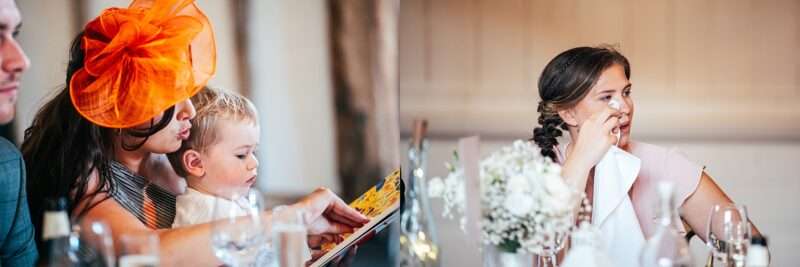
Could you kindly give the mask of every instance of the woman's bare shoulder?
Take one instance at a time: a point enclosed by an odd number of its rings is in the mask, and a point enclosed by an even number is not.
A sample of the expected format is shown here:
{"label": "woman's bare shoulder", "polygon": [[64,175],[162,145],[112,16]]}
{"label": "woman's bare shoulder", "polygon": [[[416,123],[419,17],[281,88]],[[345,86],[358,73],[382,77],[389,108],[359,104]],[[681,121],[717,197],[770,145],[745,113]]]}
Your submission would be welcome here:
{"label": "woman's bare shoulder", "polygon": [[[121,205],[113,198],[108,197],[104,194],[99,194],[91,199],[87,199],[81,202],[81,206],[85,206],[94,201],[93,206],[84,212],[79,223],[82,224],[100,220],[108,224],[116,239],[119,235],[132,232],[149,231],[149,228],[145,225],[130,212]],[[85,228],[89,225],[83,225]]]}

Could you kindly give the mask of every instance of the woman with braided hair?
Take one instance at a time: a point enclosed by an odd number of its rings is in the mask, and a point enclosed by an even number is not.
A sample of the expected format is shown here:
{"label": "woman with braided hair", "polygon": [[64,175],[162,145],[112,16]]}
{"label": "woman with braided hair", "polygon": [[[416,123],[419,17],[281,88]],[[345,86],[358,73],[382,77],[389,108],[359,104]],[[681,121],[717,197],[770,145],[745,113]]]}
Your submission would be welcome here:
{"label": "woman with braided hair", "polygon": [[[675,150],[631,140],[630,135],[634,111],[634,101],[632,97],[631,68],[627,59],[617,51],[608,47],[578,47],[562,52],[550,61],[544,69],[539,79],[538,88],[540,96],[538,126],[534,130],[532,139],[540,148],[543,155],[562,165],[562,175],[569,184],[581,192],[586,192],[589,201],[606,200],[595,195],[605,193],[594,191],[608,178],[595,172],[598,165],[610,149],[615,146],[639,160],[638,173],[634,173],[626,191],[632,214],[613,223],[639,226],[624,229],[603,237],[613,239],[605,241],[612,246],[622,247],[634,239],[643,240],[653,235],[656,228],[656,205],[658,201],[656,186],[659,182],[666,181],[674,184],[674,193],[678,203],[679,214],[686,234],[696,233],[705,240],[709,210],[716,204],[732,203],[731,199],[727,196],[701,166],[697,165]],[[611,214],[595,213],[604,218],[592,218],[593,224],[600,226],[621,209],[618,203],[613,203]],[[568,134],[568,144],[559,144],[558,139],[565,130]],[[636,251],[626,251],[628,258],[637,258]],[[593,203],[596,208],[609,203]],[[753,234],[757,236],[758,232],[753,226]],[[631,260],[614,259],[622,262]]]}

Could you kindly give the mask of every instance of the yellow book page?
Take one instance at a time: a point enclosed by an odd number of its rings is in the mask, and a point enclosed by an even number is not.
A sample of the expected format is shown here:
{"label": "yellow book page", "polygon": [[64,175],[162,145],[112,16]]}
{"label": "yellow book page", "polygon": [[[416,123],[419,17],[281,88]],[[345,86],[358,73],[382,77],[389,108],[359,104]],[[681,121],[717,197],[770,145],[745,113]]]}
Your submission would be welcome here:
{"label": "yellow book page", "polygon": [[[355,209],[367,217],[371,219],[379,215],[389,208],[395,203],[399,202],[401,196],[400,191],[400,169],[396,170],[386,177],[378,184],[367,191],[358,198],[350,203],[349,206]],[[337,245],[337,243],[327,243],[322,246],[323,251],[328,251]],[[341,234],[342,240],[347,238],[350,234]]]}

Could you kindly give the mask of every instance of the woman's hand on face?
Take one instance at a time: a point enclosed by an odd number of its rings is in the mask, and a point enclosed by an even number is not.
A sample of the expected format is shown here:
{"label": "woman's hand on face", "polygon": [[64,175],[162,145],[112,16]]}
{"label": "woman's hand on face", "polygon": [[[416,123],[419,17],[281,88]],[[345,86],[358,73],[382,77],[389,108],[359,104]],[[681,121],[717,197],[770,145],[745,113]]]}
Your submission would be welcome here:
{"label": "woman's hand on face", "polygon": [[336,234],[352,232],[354,228],[361,227],[370,220],[354,209],[348,206],[344,201],[329,190],[325,188],[319,188],[291,207],[297,208],[305,213],[304,217],[306,222],[306,226],[309,235],[330,234]]}
{"label": "woman's hand on face", "polygon": [[592,168],[599,162],[612,145],[618,141],[615,132],[619,130],[619,121],[621,114],[618,110],[613,109],[609,107],[605,107],[601,112],[596,113],[583,122],[578,131],[578,136],[571,157],[580,157],[580,161],[585,167]]}

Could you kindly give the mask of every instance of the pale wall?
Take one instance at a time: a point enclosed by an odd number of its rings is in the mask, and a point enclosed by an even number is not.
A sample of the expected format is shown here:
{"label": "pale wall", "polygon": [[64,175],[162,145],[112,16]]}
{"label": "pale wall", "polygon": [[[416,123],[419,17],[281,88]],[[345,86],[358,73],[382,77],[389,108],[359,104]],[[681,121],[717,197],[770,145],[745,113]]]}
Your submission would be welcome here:
{"label": "pale wall", "polygon": [[251,38],[250,42],[251,56],[248,63],[255,69],[252,73],[252,95],[259,104],[262,124],[262,174],[266,173],[267,181],[260,184],[270,190],[290,195],[304,194],[319,186],[326,186],[334,189],[338,188],[335,150],[333,105],[327,33],[327,18],[324,1],[309,0],[295,1],[270,0],[266,1],[252,1],[250,17]]}
{"label": "pale wall", "polygon": [[800,140],[800,36],[800,1],[784,0],[755,0],[647,1],[625,0],[592,1],[584,0],[469,0],[406,0],[401,3],[400,26],[400,69],[401,127],[407,133],[413,116],[424,116],[439,128],[431,129],[433,134],[459,135],[465,132],[496,136],[515,136],[527,134],[536,122],[536,108],[539,101],[536,86],[539,75],[547,62],[561,52],[577,46],[614,45],[629,59],[632,67],[632,95],[636,102],[641,133],[649,137],[677,139],[691,138],[729,139],[760,138]]}

